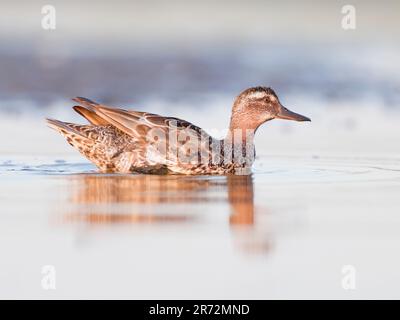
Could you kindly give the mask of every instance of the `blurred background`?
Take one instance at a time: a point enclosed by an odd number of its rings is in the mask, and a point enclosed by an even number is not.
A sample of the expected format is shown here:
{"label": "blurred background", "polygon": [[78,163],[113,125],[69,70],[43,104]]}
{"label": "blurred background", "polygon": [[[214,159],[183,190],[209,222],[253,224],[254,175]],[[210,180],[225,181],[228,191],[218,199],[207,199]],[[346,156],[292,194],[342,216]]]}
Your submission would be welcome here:
{"label": "blurred background", "polygon": [[88,1],[51,1],[56,10],[56,30],[43,30],[41,26],[41,8],[47,1],[3,1],[1,25],[1,60],[2,64],[1,95],[3,99],[32,99],[35,104],[46,103],[80,94],[92,96],[102,100],[135,103],[151,98],[189,99],[198,104],[199,95],[224,93],[233,96],[243,89],[252,85],[261,84],[274,87],[283,95],[300,92],[337,100],[364,98],[377,99],[386,105],[393,106],[400,101],[398,48],[400,4],[396,1],[355,1],[351,3],[356,9],[356,30],[343,30],[341,22],[344,15],[341,11],[346,1],[237,1],[150,1],[99,1],[95,4]]}
{"label": "blurred background", "polygon": [[[0,298],[218,298],[222,299],[309,298],[399,298],[400,238],[400,151],[400,1],[373,1],[260,1],[184,1],[172,0],[121,1],[2,0],[0,4],[0,253]],[[244,89],[257,85],[270,86],[276,91],[283,105],[312,119],[311,124],[273,120],[262,126],[256,134],[257,157],[252,176],[189,177],[132,175],[102,175],[58,134],[45,126],[45,117],[80,123],[85,121],[73,112],[71,97],[82,96],[106,104],[182,118],[202,127],[218,137],[228,125],[233,99]],[[43,285],[43,266],[54,266],[57,273],[57,290],[47,290]],[[54,31],[42,28],[44,4],[55,7],[56,22]],[[357,272],[356,289],[343,286],[343,268],[349,265]],[[355,29],[343,29],[344,5],[355,7]]]}
{"label": "blurred background", "polygon": [[[68,120],[77,120],[70,109],[72,96],[83,96],[108,104],[120,105],[135,109],[178,116],[206,128],[223,128],[227,126],[231,105],[234,97],[247,87],[258,85],[270,86],[275,89],[284,105],[313,119],[313,129],[304,130],[287,123],[270,124],[275,129],[262,129],[263,134],[272,135],[268,145],[272,152],[283,152],[292,148],[322,153],[330,150],[362,153],[393,152],[400,99],[399,19],[400,3],[396,1],[351,1],[356,10],[356,29],[342,29],[343,9],[347,1],[217,1],[95,1],[55,1],[2,1],[0,27],[0,113],[16,117],[26,126],[30,126],[33,112],[36,125],[40,118],[46,116],[61,116]],[[28,152],[64,152],[68,149],[55,142],[53,149],[48,148],[49,140],[42,146],[40,142],[47,134],[41,121],[34,131],[38,134],[36,146],[26,146]],[[16,153],[15,141],[22,145],[27,137],[13,125],[2,128],[16,139],[12,145],[2,138],[0,151]],[[42,29],[42,6],[52,4],[56,10],[56,30]],[[295,145],[290,144],[282,150],[280,137],[286,134],[301,135]],[[377,139],[375,131],[384,131]],[[315,139],[316,132],[323,139]],[[348,145],[345,137],[350,134]],[[214,113],[215,117],[203,117]],[[29,120],[23,119],[27,112]],[[380,140],[390,140],[382,144]]]}

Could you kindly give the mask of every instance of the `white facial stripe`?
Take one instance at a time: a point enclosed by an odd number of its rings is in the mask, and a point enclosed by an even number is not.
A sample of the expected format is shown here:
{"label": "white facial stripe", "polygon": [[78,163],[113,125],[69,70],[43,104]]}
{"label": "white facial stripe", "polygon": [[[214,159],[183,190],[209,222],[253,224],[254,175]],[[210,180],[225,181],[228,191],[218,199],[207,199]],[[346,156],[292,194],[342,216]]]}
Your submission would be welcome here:
{"label": "white facial stripe", "polygon": [[254,92],[250,94],[250,98],[257,99],[262,98],[266,96],[266,93],[261,91],[256,91],[258,92]]}
{"label": "white facial stripe", "polygon": [[273,95],[265,93],[266,92],[261,91],[257,91],[250,94],[249,98],[252,99],[259,99],[263,98],[267,96],[269,96],[270,101],[272,102],[276,102],[277,100]]}

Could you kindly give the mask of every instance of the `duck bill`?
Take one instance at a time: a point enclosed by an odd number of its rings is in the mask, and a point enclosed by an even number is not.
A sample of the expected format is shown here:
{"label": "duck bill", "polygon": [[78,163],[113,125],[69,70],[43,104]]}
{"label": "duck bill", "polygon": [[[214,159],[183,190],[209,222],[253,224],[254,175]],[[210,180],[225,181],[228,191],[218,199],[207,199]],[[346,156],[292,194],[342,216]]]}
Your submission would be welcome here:
{"label": "duck bill", "polygon": [[311,121],[311,119],[302,115],[296,113],[291,111],[286,108],[282,106],[281,107],[277,115],[276,114],[276,118],[281,119],[299,121]]}

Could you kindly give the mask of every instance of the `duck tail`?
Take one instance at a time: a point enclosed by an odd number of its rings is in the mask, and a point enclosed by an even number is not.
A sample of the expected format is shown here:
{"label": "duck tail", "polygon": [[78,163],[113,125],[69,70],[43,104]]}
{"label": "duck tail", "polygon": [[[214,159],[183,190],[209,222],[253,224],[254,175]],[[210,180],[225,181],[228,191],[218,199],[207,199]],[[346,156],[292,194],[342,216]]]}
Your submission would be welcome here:
{"label": "duck tail", "polygon": [[89,146],[93,146],[95,139],[95,133],[92,126],[84,125],[80,125],[47,118],[46,121],[48,126],[53,129],[57,131],[65,137],[70,145],[80,150],[81,151]]}

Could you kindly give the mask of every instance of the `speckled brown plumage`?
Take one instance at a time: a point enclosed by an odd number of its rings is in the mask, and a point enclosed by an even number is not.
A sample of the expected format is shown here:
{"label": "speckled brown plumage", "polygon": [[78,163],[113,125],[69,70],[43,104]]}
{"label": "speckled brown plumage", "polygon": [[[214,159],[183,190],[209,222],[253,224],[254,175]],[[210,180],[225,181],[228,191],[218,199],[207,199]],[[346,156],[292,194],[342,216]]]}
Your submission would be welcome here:
{"label": "speckled brown plumage", "polygon": [[[253,134],[261,124],[274,118],[280,118],[305,121],[310,119],[291,112],[282,106],[272,89],[263,87],[256,87],[245,90],[237,97],[233,106],[230,128],[230,133],[224,140],[218,140],[210,136],[202,129],[187,121],[172,117],[167,117],[145,112],[133,111],[105,106],[84,98],[79,98],[72,99],[80,104],[73,109],[87,119],[90,124],[86,125],[73,124],[51,119],[47,119],[49,126],[55,129],[63,135],[71,145],[92,162],[103,172],[162,174],[249,174],[255,152],[253,142]],[[239,145],[236,138],[239,138]]]}

